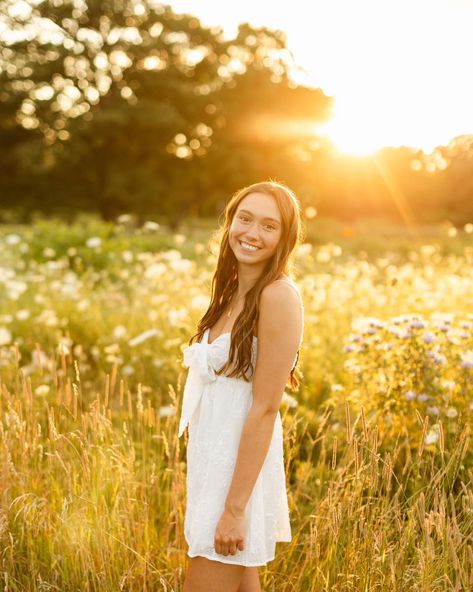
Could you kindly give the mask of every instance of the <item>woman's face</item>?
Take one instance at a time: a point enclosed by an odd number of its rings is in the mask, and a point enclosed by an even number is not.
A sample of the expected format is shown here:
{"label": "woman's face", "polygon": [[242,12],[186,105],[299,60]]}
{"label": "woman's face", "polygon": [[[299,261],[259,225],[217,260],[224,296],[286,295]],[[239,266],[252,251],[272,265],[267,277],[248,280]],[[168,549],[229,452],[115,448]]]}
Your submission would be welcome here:
{"label": "woman's face", "polygon": [[[274,197],[263,193],[253,192],[244,197],[238,206],[233,218],[229,231],[229,243],[236,257],[238,262],[250,264],[260,263],[271,257],[275,252],[282,233],[282,219]],[[257,248],[245,248],[245,245],[251,245]]]}

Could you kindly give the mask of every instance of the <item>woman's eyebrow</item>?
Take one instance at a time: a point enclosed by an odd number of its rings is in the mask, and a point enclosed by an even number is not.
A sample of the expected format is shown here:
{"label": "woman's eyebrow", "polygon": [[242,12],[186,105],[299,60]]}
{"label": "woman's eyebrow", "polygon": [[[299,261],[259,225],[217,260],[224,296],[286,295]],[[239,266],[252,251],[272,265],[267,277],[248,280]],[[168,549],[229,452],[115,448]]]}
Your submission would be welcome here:
{"label": "woman's eyebrow", "polygon": [[[278,224],[280,224],[281,223],[277,220],[269,217],[265,217],[264,220],[270,220]],[[249,211],[244,209],[240,209],[239,212],[240,213],[246,213],[252,215],[253,215],[253,213]]]}

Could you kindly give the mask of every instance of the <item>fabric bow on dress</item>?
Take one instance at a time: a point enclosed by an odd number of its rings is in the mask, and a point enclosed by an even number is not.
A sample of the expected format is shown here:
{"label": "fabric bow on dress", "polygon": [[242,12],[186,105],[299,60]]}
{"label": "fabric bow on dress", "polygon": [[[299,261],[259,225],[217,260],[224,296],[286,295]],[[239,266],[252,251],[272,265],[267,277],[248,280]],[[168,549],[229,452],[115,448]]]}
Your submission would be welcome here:
{"label": "fabric bow on dress", "polygon": [[194,343],[183,350],[184,358],[184,366],[189,368],[189,370],[184,389],[181,415],[178,432],[178,437],[181,436],[197,408],[206,385],[216,380],[217,376],[214,369],[210,364],[208,355],[211,345],[203,341]]}

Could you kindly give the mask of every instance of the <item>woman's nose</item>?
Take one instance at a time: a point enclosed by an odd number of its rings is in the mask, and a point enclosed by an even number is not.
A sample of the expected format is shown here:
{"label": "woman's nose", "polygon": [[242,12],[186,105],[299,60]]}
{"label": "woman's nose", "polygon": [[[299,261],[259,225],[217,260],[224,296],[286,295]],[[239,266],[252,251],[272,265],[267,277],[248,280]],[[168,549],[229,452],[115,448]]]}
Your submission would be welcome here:
{"label": "woman's nose", "polygon": [[248,238],[258,239],[259,233],[259,228],[257,224],[256,223],[252,223],[249,228],[247,228],[245,235]]}

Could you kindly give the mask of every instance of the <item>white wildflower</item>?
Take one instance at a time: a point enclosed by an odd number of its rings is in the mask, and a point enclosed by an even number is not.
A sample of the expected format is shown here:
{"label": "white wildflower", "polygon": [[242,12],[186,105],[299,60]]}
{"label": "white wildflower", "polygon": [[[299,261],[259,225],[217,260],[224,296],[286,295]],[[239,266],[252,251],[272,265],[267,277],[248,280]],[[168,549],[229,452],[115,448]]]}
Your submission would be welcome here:
{"label": "white wildflower", "polygon": [[131,263],[133,261],[134,257],[133,252],[129,250],[124,250],[121,255],[123,261],[127,263]]}
{"label": "white wildflower", "polygon": [[10,344],[12,340],[12,335],[10,331],[6,328],[4,327],[0,327],[0,346]]}
{"label": "white wildflower", "polygon": [[12,233],[7,235],[6,234],[5,241],[8,245],[13,245],[17,244],[21,242],[22,238],[21,236],[17,234]]}
{"label": "white wildflower", "polygon": [[152,232],[159,230],[160,226],[159,223],[152,221],[147,220],[143,225],[143,229],[146,230],[148,230]]}
{"label": "white wildflower", "polygon": [[56,256],[56,252],[53,248],[47,247],[45,248],[44,248],[42,253],[44,257],[51,258]]}
{"label": "white wildflower", "polygon": [[154,263],[147,267],[146,271],[145,269],[144,275],[146,278],[153,279],[161,276],[164,275],[167,269],[165,264],[161,263]]}
{"label": "white wildflower", "polygon": [[86,246],[90,248],[96,248],[100,247],[102,243],[102,239],[99,237],[89,237],[86,242]]}
{"label": "white wildflower", "polygon": [[127,337],[128,333],[127,328],[123,325],[118,325],[114,328],[113,333],[113,335],[115,339],[121,339]]}
{"label": "white wildflower", "polygon": [[288,407],[293,408],[297,407],[297,400],[292,396],[284,392],[282,398],[282,402],[288,406]]}
{"label": "white wildflower", "polygon": [[439,429],[437,424],[435,424],[429,431],[425,437],[425,441],[424,439],[426,445],[435,444],[439,439]]}
{"label": "white wildflower", "polygon": [[162,417],[174,416],[176,413],[176,409],[172,406],[168,405],[166,406],[161,406],[159,409],[159,415]]}
{"label": "white wildflower", "polygon": [[39,396],[43,396],[48,394],[50,392],[50,388],[48,385],[42,384],[44,385],[39,385],[39,386],[35,388],[35,394]]}
{"label": "white wildflower", "polygon": [[446,412],[447,417],[452,418],[454,418],[458,416],[458,411],[453,407],[449,407]]}

